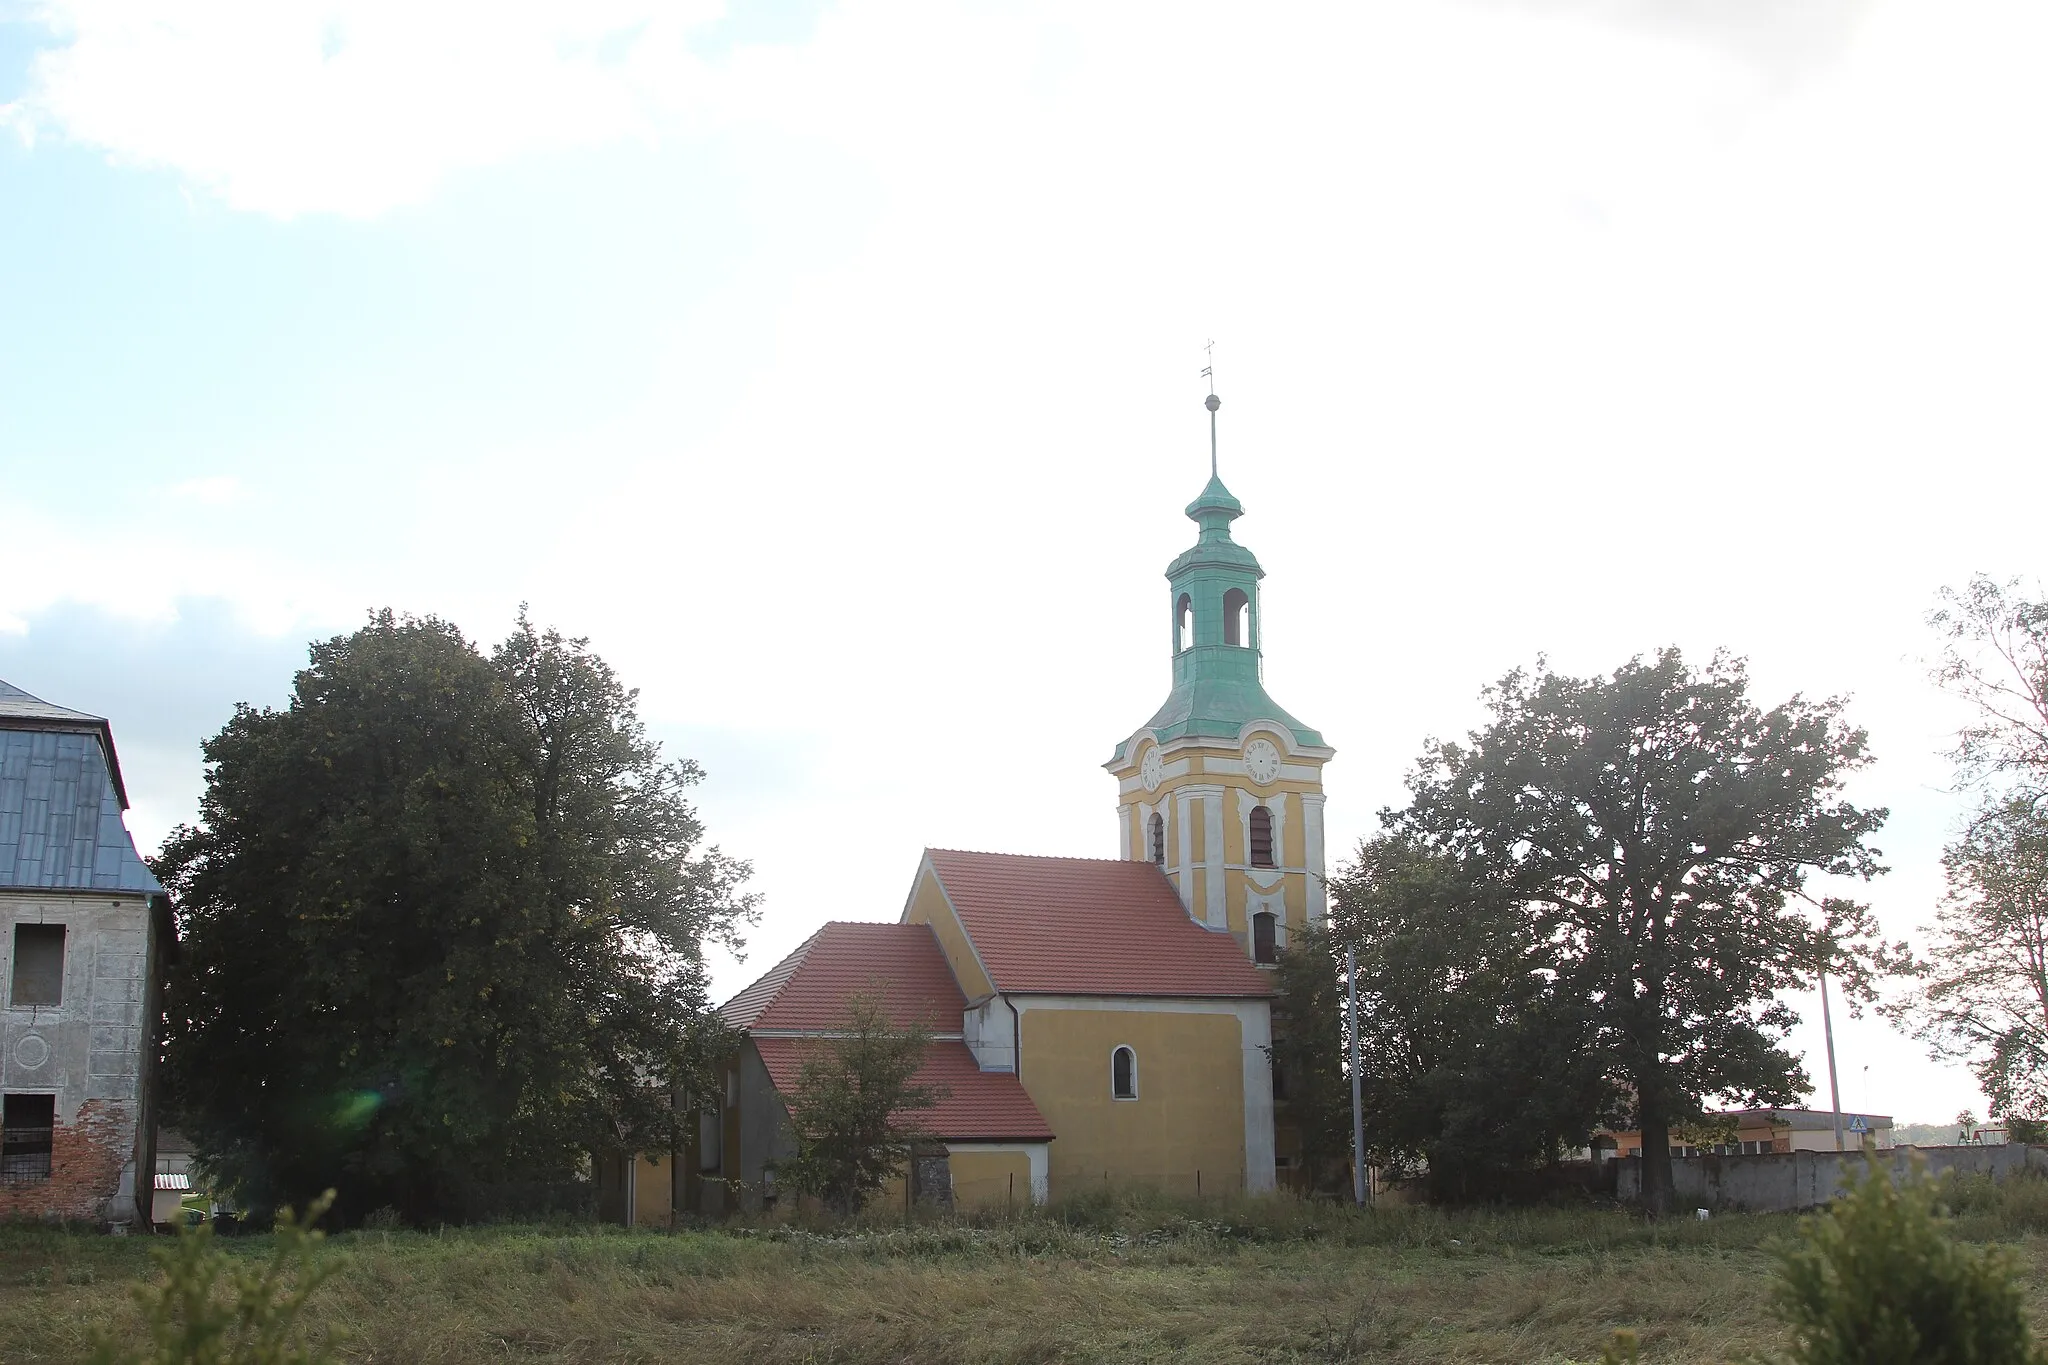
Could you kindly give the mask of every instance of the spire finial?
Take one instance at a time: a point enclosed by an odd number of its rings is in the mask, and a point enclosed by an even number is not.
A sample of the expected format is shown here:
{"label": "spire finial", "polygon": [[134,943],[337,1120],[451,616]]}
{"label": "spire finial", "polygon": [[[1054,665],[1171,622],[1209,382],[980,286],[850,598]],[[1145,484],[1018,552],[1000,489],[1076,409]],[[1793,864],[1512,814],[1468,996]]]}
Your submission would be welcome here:
{"label": "spire finial", "polygon": [[1221,403],[1215,392],[1213,376],[1213,352],[1214,342],[1211,338],[1206,343],[1204,348],[1211,363],[1201,370],[1201,375],[1209,380],[1210,392],[1205,403],[1211,417],[1212,457],[1212,479],[1219,478],[1217,452],[1216,413]]}

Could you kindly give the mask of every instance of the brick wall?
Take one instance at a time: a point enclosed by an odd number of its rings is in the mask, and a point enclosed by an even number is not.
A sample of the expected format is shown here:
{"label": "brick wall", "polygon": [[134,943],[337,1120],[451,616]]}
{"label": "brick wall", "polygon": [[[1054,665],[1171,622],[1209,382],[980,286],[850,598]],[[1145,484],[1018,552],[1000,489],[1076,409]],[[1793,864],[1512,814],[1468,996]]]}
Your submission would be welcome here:
{"label": "brick wall", "polygon": [[134,1123],[129,1107],[90,1099],[81,1105],[75,1123],[58,1123],[53,1134],[52,1174],[49,1179],[22,1183],[0,1184],[0,1220],[57,1218],[97,1222],[108,1216],[109,1206],[120,1190],[122,1169],[133,1147]]}

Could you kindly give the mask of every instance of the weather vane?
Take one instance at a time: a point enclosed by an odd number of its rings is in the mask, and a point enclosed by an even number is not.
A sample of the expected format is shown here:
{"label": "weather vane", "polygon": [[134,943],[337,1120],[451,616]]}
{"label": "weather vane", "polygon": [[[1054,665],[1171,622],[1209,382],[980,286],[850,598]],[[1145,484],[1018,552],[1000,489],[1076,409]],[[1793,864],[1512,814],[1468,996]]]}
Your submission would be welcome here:
{"label": "weather vane", "polygon": [[1210,364],[1202,368],[1201,375],[1209,380],[1210,392],[1205,404],[1211,416],[1212,458],[1212,479],[1218,477],[1216,422],[1216,413],[1220,405],[1220,400],[1215,393],[1213,370],[1213,353],[1214,341],[1211,339],[1206,342],[1204,349]]}

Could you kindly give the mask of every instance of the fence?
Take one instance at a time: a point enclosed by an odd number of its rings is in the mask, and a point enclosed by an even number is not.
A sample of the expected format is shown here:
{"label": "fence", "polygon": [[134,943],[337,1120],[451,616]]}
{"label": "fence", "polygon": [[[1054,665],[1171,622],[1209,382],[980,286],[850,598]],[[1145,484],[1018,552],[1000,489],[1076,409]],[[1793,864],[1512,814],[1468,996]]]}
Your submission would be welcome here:
{"label": "fence", "polygon": [[[1803,1210],[1827,1204],[1844,1189],[1847,1177],[1863,1169],[1868,1158],[1864,1152],[1798,1151],[1787,1153],[1673,1158],[1672,1163],[1675,1207],[1764,1212]],[[1912,1152],[1920,1155],[1930,1176],[1953,1170],[2003,1179],[2023,1169],[2048,1173],[2048,1148],[2007,1144],[1987,1146],[1897,1147],[1875,1153],[1879,1165],[1888,1167],[1895,1177],[1909,1170]],[[1642,1162],[1638,1156],[1617,1160],[1616,1196],[1626,1203],[1641,1198]]]}

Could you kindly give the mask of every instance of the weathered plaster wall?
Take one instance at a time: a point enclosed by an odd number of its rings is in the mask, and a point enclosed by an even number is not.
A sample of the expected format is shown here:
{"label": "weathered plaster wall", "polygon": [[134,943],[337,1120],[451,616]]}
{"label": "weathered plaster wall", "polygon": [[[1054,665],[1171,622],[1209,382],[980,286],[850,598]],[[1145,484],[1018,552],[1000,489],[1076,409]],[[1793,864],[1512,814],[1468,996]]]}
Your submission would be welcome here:
{"label": "weathered plaster wall", "polygon": [[[1705,1156],[1672,1160],[1676,1207],[1681,1209],[1738,1210],[1762,1212],[1808,1209],[1828,1203],[1842,1191],[1847,1176],[1863,1171],[1867,1158],[1863,1152],[1797,1151],[1750,1156]],[[1954,1170],[2001,1179],[2021,1169],[2048,1170],[2048,1149],[2013,1144],[2000,1146],[1898,1147],[1877,1154],[1877,1161],[1898,1176],[1909,1170],[1916,1151],[1931,1175]],[[1641,1198],[1641,1158],[1621,1158],[1617,1176],[1617,1196],[1625,1202]]]}
{"label": "weathered plaster wall", "polygon": [[[0,1091],[56,1096],[56,1129],[51,1180],[0,1186],[0,1217],[57,1217],[119,1221],[136,1220],[137,1161],[144,1100],[148,986],[151,956],[150,913],[146,896],[0,891],[0,990],[8,995],[0,1014]],[[12,997],[15,924],[64,924],[66,931],[62,1000],[58,1006],[17,1006]],[[145,1199],[150,1179],[146,1171],[140,1177]]]}

